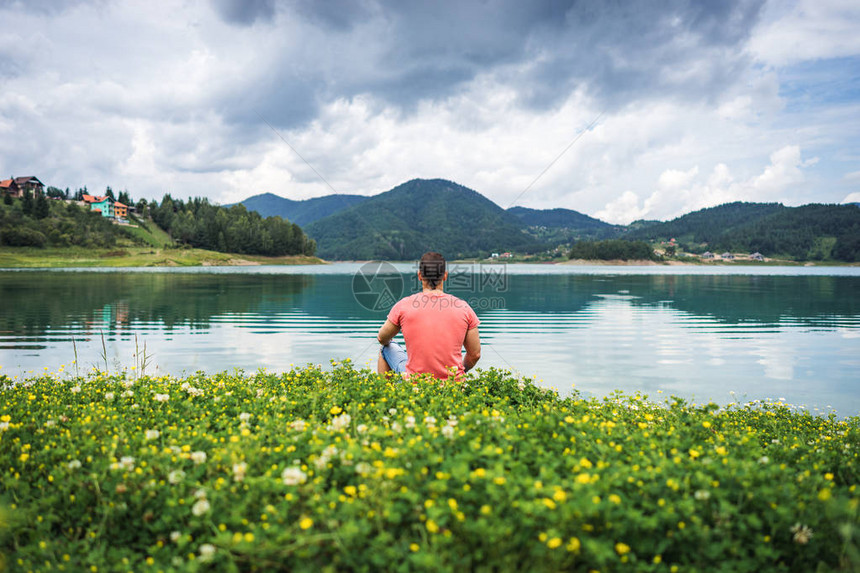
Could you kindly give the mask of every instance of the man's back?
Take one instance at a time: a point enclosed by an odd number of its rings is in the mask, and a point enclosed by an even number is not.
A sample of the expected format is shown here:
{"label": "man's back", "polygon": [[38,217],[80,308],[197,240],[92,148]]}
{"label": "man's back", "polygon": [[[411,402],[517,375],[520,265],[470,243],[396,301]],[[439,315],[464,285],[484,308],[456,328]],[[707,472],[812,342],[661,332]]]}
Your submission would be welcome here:
{"label": "man's back", "polygon": [[478,326],[480,322],[472,308],[464,301],[452,295],[439,291],[424,291],[402,299],[393,307],[388,316],[388,320],[401,329],[408,350],[407,373],[429,373],[438,378],[447,378],[453,372],[459,376],[465,372],[461,352],[467,332]]}

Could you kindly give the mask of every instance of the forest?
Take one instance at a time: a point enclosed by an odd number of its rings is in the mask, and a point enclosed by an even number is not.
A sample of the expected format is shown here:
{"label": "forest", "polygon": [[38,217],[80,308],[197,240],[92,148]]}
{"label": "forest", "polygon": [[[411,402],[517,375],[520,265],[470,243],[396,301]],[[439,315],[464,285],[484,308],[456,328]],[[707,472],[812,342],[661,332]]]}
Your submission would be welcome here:
{"label": "forest", "polygon": [[264,218],[255,212],[249,211],[242,205],[234,205],[228,208],[210,204],[206,198],[195,198],[185,201],[174,199],[167,193],[160,203],[154,201],[149,204],[149,212],[154,222],[168,233],[177,242],[198,248],[222,252],[271,256],[296,255],[313,255],[316,249],[316,243],[307,237],[299,226],[277,217]]}

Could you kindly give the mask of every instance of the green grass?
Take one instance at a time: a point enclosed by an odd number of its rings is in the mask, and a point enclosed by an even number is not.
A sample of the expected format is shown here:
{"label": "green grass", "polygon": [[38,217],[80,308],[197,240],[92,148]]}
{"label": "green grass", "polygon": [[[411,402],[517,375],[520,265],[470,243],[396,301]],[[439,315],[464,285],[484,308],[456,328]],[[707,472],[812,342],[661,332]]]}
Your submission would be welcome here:
{"label": "green grass", "polygon": [[11,570],[111,570],[456,571],[856,571],[860,567],[858,497],[860,418],[814,417],[779,404],[695,405],[676,400],[653,404],[643,397],[615,394],[605,399],[564,398],[494,369],[468,378],[464,383],[404,382],[353,369],[348,362],[326,373],[314,366],[285,372],[198,374],[183,378],[138,376],[134,370],[117,374],[56,375],[5,383],[0,400],[0,548]]}
{"label": "green grass", "polygon": [[159,248],[132,246],[126,245],[108,249],[101,249],[77,247],[52,248],[12,247],[0,247],[0,268],[51,268],[74,267],[127,267],[259,264],[287,265],[292,264],[316,264],[321,262],[319,258],[304,256],[266,257],[262,256],[222,253],[200,249],[181,248]]}

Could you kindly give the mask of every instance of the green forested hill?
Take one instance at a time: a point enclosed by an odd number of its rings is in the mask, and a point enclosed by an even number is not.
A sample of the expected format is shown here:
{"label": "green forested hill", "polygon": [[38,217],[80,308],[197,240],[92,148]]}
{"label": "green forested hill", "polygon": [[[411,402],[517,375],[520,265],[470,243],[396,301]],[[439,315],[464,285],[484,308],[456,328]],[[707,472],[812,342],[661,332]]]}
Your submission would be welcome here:
{"label": "green forested hill", "polygon": [[797,260],[836,260],[848,262],[860,261],[860,209],[852,205],[834,205],[812,204],[799,207],[787,207],[779,203],[767,204],[735,202],[690,213],[671,221],[647,226],[627,233],[624,238],[660,241],[675,238],[682,248],[691,252],[716,251],[751,252],[757,251],[767,256],[787,257]]}
{"label": "green forested hill", "polygon": [[146,246],[152,243],[151,233],[134,228],[115,225],[97,213],[73,203],[60,200],[48,199],[42,194],[35,198],[31,196],[23,199],[16,199],[6,196],[0,202],[0,246],[13,247],[68,247],[111,248],[121,244],[126,244]]}
{"label": "green forested hill", "polygon": [[616,236],[623,231],[624,227],[610,224],[573,210],[560,208],[539,210],[516,206],[506,210],[516,216],[526,227],[527,232],[538,240],[552,244],[568,243],[575,240],[604,238]]}
{"label": "green forested hill", "polygon": [[692,212],[667,222],[645,225],[626,234],[625,238],[649,240],[666,240],[674,238],[683,244],[692,245],[710,245],[715,242],[729,230],[738,228],[787,208],[777,203],[769,204],[736,202]]}
{"label": "green forested hill", "polygon": [[340,194],[330,195],[304,200],[293,200],[269,193],[265,193],[247,198],[240,203],[249,211],[255,211],[265,218],[277,216],[303,227],[318,220],[359,203],[367,199],[365,196]]}
{"label": "green forested hill", "polygon": [[309,225],[306,232],[317,241],[319,256],[331,259],[385,259],[396,260],[415,259],[428,250],[436,250],[451,258],[481,255],[504,251],[533,252],[542,248],[538,241],[524,233],[520,220],[480,194],[455,183],[441,179],[427,180],[415,179]]}

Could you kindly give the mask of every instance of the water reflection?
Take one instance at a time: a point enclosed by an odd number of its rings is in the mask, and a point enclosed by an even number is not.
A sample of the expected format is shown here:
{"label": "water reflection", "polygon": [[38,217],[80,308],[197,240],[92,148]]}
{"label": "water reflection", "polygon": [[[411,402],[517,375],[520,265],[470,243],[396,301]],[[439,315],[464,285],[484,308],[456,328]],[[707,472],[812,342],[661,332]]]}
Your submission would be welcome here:
{"label": "water reflection", "polygon": [[[833,402],[860,412],[858,341],[860,332],[860,276],[804,276],[639,274],[563,274],[549,268],[545,274],[509,274],[504,282],[481,288],[477,277],[454,285],[453,293],[470,301],[482,320],[482,336],[486,345],[482,365],[508,367],[566,391],[573,387],[600,394],[616,388],[687,395],[727,402],[729,389],[755,397],[791,397],[800,403],[824,405]],[[257,269],[246,272],[178,273],[150,272],[0,272],[0,363],[10,375],[70,363],[73,337],[85,364],[92,364],[101,350],[100,334],[105,335],[114,365],[130,365],[134,335],[147,342],[161,371],[287,368],[292,364],[321,363],[349,356],[360,364],[372,363],[376,350],[373,336],[386,315],[358,305],[351,292],[351,275],[324,271],[319,274],[268,274]],[[412,273],[405,276],[408,291]]]}

